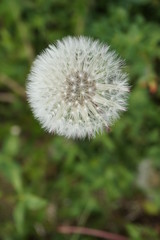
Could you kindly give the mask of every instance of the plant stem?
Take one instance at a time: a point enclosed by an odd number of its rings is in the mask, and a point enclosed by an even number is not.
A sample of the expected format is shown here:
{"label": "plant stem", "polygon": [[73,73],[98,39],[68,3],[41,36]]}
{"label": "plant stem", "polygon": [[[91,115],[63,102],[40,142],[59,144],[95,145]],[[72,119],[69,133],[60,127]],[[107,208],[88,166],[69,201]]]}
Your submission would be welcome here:
{"label": "plant stem", "polygon": [[115,234],[108,232],[95,229],[86,228],[82,227],[68,226],[59,226],[58,229],[57,229],[59,233],[66,234],[81,234],[90,236],[97,237],[109,240],[127,240],[129,239],[125,237],[117,234]]}

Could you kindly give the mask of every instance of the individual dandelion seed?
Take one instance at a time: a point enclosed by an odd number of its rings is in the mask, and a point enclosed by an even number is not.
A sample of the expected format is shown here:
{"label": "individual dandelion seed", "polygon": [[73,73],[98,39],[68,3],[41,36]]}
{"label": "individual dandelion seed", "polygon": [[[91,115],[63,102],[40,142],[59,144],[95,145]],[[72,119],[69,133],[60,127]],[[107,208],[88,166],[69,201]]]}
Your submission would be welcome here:
{"label": "individual dandelion seed", "polygon": [[35,116],[41,123],[44,128],[50,132],[54,132],[60,135],[63,135],[69,138],[83,138],[87,136],[90,138],[95,136],[97,132],[101,132],[104,128],[108,128],[119,116],[119,112],[126,110],[126,102],[129,90],[127,74],[123,72],[124,63],[114,52],[109,50],[109,46],[101,43],[90,38],[81,36],[82,37],[68,37],[64,38],[60,41],[57,41],[55,45],[51,45],[37,57],[33,64],[31,71],[28,77],[27,86],[27,92],[28,100]]}

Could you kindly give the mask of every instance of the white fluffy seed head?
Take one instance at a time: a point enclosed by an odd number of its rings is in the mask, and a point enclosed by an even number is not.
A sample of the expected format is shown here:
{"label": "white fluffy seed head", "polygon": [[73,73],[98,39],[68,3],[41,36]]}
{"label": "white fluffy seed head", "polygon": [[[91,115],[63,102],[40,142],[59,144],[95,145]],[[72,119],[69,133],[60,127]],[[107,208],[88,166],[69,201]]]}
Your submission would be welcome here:
{"label": "white fluffy seed head", "polygon": [[50,45],[45,51],[38,56],[34,62],[30,73],[28,77],[27,86],[27,96],[35,117],[39,120],[44,128],[50,132],[54,132],[60,135],[75,138],[94,137],[97,132],[101,132],[104,127],[109,127],[118,116],[120,111],[124,111],[126,108],[126,101],[129,91],[127,74],[123,72],[122,68],[124,64],[117,56],[114,52],[109,50],[109,46],[86,37],[66,37],[54,45]]}

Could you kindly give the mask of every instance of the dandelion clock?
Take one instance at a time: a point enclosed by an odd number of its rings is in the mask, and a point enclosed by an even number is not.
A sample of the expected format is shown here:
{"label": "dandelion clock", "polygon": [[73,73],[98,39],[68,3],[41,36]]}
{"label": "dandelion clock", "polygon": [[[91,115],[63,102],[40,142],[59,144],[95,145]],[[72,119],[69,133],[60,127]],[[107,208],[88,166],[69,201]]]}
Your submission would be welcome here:
{"label": "dandelion clock", "polygon": [[51,45],[38,56],[34,62],[27,80],[27,92],[28,100],[35,116],[40,122],[43,128],[52,133],[56,133],[71,138],[75,138],[94,137],[97,133],[110,126],[118,117],[120,112],[126,110],[126,101],[129,89],[127,75],[123,70],[124,63],[114,52],[109,50],[109,46],[107,45],[86,37],[67,37],[59,41],[57,41],[55,45]]}

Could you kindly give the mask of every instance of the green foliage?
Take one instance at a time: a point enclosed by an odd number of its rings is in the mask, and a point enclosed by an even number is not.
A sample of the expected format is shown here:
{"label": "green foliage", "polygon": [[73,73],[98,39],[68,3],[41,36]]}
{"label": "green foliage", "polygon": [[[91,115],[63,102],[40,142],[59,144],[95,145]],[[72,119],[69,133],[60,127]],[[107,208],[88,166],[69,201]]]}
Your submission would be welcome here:
{"label": "green foliage", "polygon": [[[83,226],[104,230],[128,236],[131,240],[160,239],[159,219],[160,209],[160,117],[160,31],[159,27],[160,15],[160,1],[142,0],[123,0],[113,1],[77,0],[73,1],[63,0],[46,1],[42,0],[29,1],[11,0],[1,0],[0,7],[0,125],[0,239],[8,240],[27,239],[72,239],[72,236],[64,236],[56,231],[56,227],[65,223],[70,225]],[[94,140],[74,141],[45,133],[33,116],[26,100],[25,93],[26,78],[33,60],[47,45],[66,35],[79,35],[84,34],[108,43],[114,49],[126,60],[128,73],[130,78],[131,92],[128,105],[128,111],[122,115],[112,128],[110,132],[99,135]],[[86,236],[78,236],[77,239],[93,239]]]}

